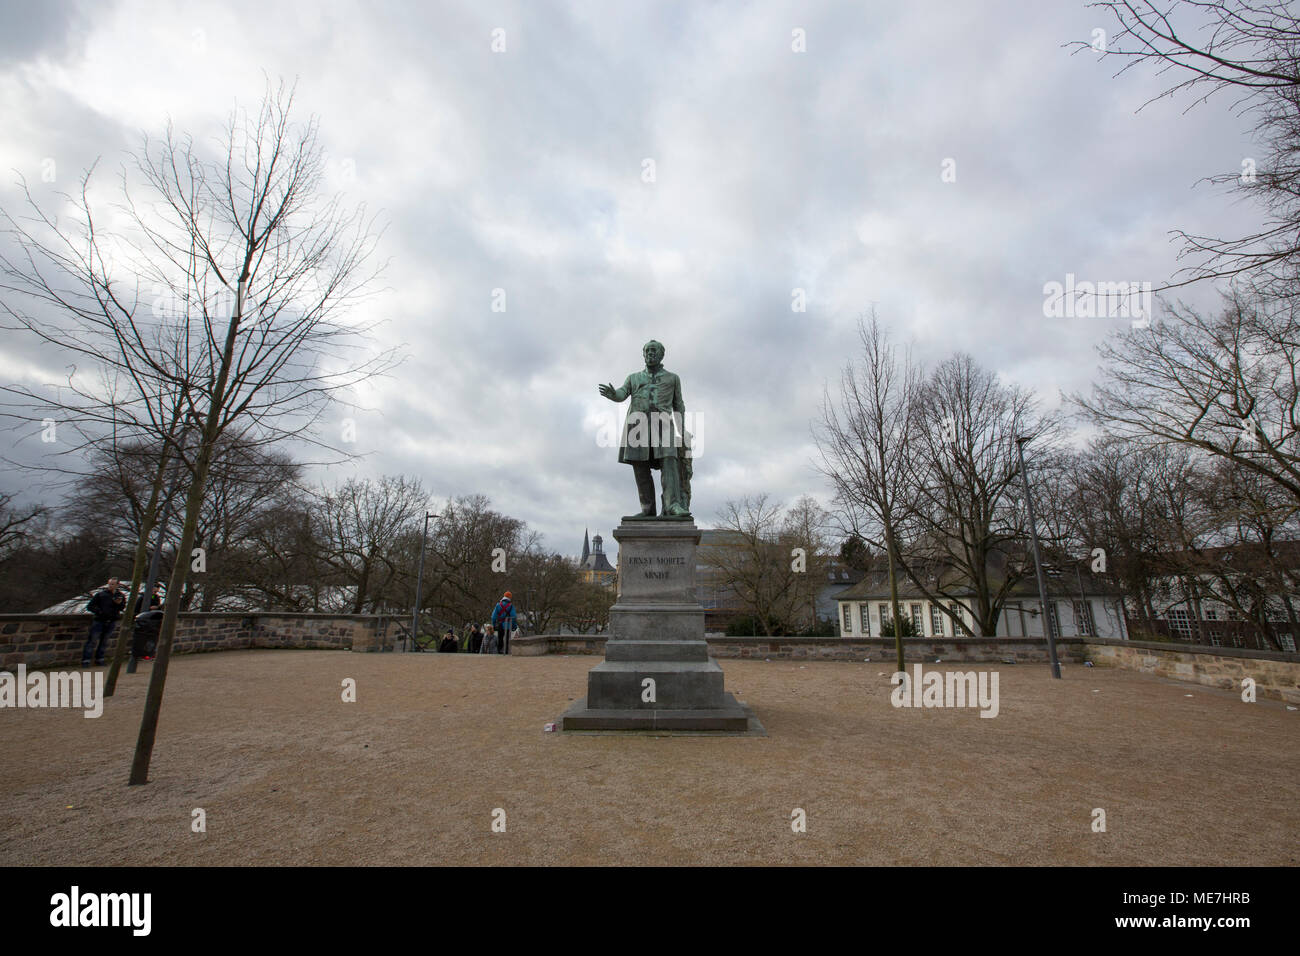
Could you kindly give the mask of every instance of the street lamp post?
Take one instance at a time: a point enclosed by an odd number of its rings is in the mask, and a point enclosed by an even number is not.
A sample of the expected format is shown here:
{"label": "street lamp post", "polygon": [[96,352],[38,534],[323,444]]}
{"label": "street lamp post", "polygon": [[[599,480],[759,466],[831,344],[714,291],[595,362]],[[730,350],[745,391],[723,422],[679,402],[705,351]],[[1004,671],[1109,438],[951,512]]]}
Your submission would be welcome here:
{"label": "street lamp post", "polygon": [[426,512],[424,522],[417,576],[417,584],[415,594],[415,600],[412,613],[411,644],[412,649],[416,646],[415,641],[416,640],[421,596],[422,576],[429,518],[436,518],[440,515]]}
{"label": "street lamp post", "polygon": [[1016,439],[1019,458],[1019,464],[1028,513],[1037,580],[1044,623],[1044,631],[1047,639],[1049,655],[1053,677],[1057,679],[1061,677],[1060,666],[1056,648],[1055,637],[1048,601],[1040,554],[1039,541],[1036,528],[1036,522],[1023,454],[1023,444],[1029,440],[1027,436],[1021,436]]}

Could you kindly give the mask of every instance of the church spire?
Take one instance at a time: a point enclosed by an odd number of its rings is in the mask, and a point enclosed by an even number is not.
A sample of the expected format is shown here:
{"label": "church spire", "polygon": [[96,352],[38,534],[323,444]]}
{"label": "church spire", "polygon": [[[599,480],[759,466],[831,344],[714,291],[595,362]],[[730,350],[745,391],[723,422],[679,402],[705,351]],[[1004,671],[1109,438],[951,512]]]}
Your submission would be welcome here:
{"label": "church spire", "polygon": [[587,529],[584,527],[584,541],[581,560],[581,564],[585,565],[590,555],[590,548]]}

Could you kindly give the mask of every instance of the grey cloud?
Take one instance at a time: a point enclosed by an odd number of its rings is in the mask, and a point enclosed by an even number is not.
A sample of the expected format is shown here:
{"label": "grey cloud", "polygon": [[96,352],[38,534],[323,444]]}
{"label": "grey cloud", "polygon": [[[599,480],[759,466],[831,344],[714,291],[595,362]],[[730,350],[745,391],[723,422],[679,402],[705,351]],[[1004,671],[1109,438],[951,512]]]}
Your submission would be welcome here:
{"label": "grey cloud", "polygon": [[[782,500],[825,491],[810,465],[809,422],[856,341],[853,320],[873,303],[898,340],[916,336],[918,357],[933,361],[960,347],[1054,401],[1057,388],[1085,387],[1106,320],[1049,321],[1042,316],[1042,284],[1069,271],[1091,279],[1164,279],[1177,265],[1165,231],[1180,225],[1247,222],[1254,213],[1192,184],[1249,148],[1224,104],[1182,113],[1182,105],[1156,104],[1134,118],[1133,108],[1162,87],[1160,79],[1134,72],[1113,80],[1109,68],[1060,47],[1093,27],[1097,12],[1072,5],[643,4],[381,4],[360,8],[290,7],[268,10],[265,30],[236,44],[216,15],[208,19],[211,74],[192,102],[195,115],[221,119],[236,94],[248,101],[260,93],[260,70],[298,76],[302,101],[320,112],[322,135],[333,155],[356,163],[348,196],[386,210],[387,292],[371,308],[389,319],[392,340],[410,343],[411,358],[379,391],[377,411],[358,414],[359,442],[372,452],[356,472],[417,474],[438,497],[480,492],[545,534],[551,547],[576,552],[583,525],[606,532],[634,502],[631,476],[583,425],[588,408],[603,407],[594,387],[634,370],[645,338],[659,337],[709,433],[696,475],[696,514],[707,523],[726,498],[765,490]],[[121,148],[111,117],[93,123],[85,104],[51,99],[19,118],[39,135],[71,130],[79,156]],[[261,3],[220,6],[237,22],[263,9]],[[792,287],[808,289],[808,312],[790,312]],[[808,53],[790,52],[791,28],[807,29]],[[490,53],[490,30],[505,27],[508,53]],[[958,182],[940,182],[940,162],[957,159]],[[639,181],[644,157],[656,159],[658,182]],[[492,289],[506,289],[508,311],[490,311]],[[771,446],[786,456],[765,464]]]}

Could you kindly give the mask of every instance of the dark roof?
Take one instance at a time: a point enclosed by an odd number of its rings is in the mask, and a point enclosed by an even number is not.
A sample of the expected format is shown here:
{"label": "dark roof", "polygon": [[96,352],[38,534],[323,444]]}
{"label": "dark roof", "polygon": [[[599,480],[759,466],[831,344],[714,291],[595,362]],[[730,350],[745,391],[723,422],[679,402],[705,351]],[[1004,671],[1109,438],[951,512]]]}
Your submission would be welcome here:
{"label": "dark roof", "polygon": [[610,564],[603,551],[598,551],[590,554],[586,561],[582,562],[580,566],[587,570],[602,572],[614,572],[615,568]]}
{"label": "dark roof", "polygon": [[838,585],[849,586],[859,583],[865,576],[864,572],[832,559],[827,564],[824,571],[828,585],[834,586]]}
{"label": "dark roof", "polygon": [[1300,540],[1276,540],[1271,543],[1271,555],[1262,542],[1243,542],[1227,546],[1208,547],[1196,550],[1168,551],[1159,553],[1157,563],[1165,562],[1180,569],[1184,568],[1226,572],[1237,569],[1257,571],[1274,564],[1291,569],[1300,568]]}
{"label": "dark roof", "polygon": [[739,532],[728,529],[701,529],[700,547],[737,546],[746,544],[747,540],[745,536]]}

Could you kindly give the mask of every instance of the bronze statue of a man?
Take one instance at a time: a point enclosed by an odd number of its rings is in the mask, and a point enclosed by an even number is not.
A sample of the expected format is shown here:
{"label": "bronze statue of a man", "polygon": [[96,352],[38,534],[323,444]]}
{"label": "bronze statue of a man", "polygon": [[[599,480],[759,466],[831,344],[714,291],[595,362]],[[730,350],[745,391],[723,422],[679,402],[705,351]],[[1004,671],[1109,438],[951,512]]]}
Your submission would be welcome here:
{"label": "bronze statue of a man", "polygon": [[661,471],[663,518],[690,518],[690,502],[691,452],[683,418],[685,410],[679,377],[663,368],[664,345],[652,339],[642,348],[646,369],[628,374],[622,387],[615,389],[612,383],[598,386],[601,395],[615,403],[631,398],[630,410],[624,424],[618,461],[633,466],[642,512],[633,518],[651,518],[656,516],[655,488],[651,470]]}

